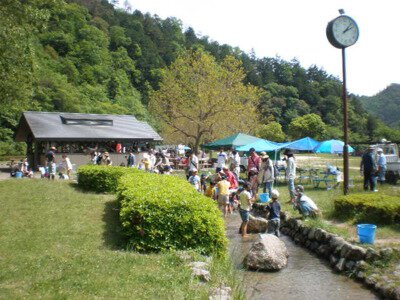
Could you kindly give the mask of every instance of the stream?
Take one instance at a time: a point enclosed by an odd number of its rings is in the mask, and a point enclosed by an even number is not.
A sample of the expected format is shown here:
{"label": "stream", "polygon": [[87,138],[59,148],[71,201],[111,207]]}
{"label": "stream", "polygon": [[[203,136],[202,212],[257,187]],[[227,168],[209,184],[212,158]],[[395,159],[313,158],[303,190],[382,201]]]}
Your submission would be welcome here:
{"label": "stream", "polygon": [[[288,266],[280,271],[270,273],[266,272],[242,271],[243,279],[243,284],[246,294],[247,299],[286,299],[361,299],[365,300],[370,299],[379,299],[377,296],[360,284],[345,276],[336,274],[332,271],[327,262],[308,252],[308,250],[296,245],[289,237],[282,235],[281,240],[285,243],[289,253]],[[230,241],[230,251],[234,262],[238,269],[242,269],[242,261],[245,256],[258,236],[257,234],[253,234],[248,238],[243,239],[238,231],[241,222],[240,217],[236,212],[227,218],[227,234]]]}

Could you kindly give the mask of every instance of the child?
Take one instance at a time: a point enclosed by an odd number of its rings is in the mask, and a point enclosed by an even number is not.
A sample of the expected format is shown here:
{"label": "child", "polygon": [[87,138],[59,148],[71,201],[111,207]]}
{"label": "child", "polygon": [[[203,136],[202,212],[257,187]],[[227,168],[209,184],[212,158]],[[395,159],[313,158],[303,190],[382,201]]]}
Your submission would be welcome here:
{"label": "child", "polygon": [[200,180],[201,192],[204,193],[206,192],[207,188],[206,182],[208,178],[206,174],[202,173],[200,177]]}
{"label": "child", "polygon": [[239,188],[238,192],[240,209],[239,210],[242,221],[240,228],[241,234],[242,232],[242,237],[246,237],[248,236],[247,231],[247,226],[249,221],[250,211],[252,203],[253,198],[250,192],[250,185],[245,183],[243,188]]}
{"label": "child", "polygon": [[320,215],[320,211],[315,203],[312,199],[305,195],[304,194],[304,187],[301,185],[297,185],[296,188],[296,200],[294,204],[294,208],[296,209],[302,214],[303,218],[305,218],[309,216],[313,218],[315,218]]}
{"label": "child", "polygon": [[224,217],[227,217],[228,213],[229,205],[229,190],[230,184],[225,175],[222,175],[221,178],[222,180],[217,183],[217,187],[219,191],[218,196],[218,203],[220,208],[223,212],[224,213]]}
{"label": "child", "polygon": [[280,216],[281,208],[280,204],[278,200],[279,196],[279,193],[275,188],[271,193],[272,202],[267,206],[268,211],[269,209],[269,214],[268,218],[269,220],[268,225],[268,229],[267,233],[271,234],[275,234],[278,238],[280,235],[279,229],[280,225]]}
{"label": "child", "polygon": [[200,178],[197,173],[198,173],[197,169],[195,169],[192,171],[192,175],[189,178],[189,182],[193,185],[198,192],[201,192],[200,187]]}
{"label": "child", "polygon": [[205,196],[209,197],[213,199],[216,199],[216,191],[215,184],[214,182],[210,182],[210,184],[207,188],[205,192]]}

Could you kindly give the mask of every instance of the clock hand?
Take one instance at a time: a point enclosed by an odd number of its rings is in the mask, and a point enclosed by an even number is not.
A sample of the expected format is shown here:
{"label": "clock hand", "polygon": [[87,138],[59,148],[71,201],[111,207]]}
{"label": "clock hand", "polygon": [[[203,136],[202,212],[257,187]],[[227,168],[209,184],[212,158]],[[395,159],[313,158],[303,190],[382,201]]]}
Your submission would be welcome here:
{"label": "clock hand", "polygon": [[345,33],[351,29],[352,29],[352,25],[350,25],[342,32]]}

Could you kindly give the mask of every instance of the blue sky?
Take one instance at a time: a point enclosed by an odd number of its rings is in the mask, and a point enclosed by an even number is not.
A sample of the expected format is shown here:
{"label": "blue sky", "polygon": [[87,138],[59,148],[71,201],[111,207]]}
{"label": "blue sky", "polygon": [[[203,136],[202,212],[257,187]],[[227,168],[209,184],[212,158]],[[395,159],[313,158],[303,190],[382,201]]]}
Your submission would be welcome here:
{"label": "blue sky", "polygon": [[[185,0],[129,0],[132,9],[138,9],[144,13],[157,14],[160,18],[175,17],[182,21],[184,28],[191,26],[200,35],[207,36],[212,40],[240,48],[248,54],[253,48],[257,57],[273,57],[278,56],[289,61],[294,58],[298,59],[302,66],[306,68],[313,64],[317,65],[333,75],[341,79],[341,50],[332,47],[326,38],[325,31],[328,22],[339,15],[338,9],[343,8],[347,14],[357,21],[360,31],[360,37],[356,44],[346,49],[347,71],[347,83],[348,91],[355,94],[371,96],[382,90],[391,83],[400,83],[400,44],[398,31],[400,27],[400,0],[373,1],[369,0],[248,0],[205,0],[201,1]],[[121,6],[125,0],[120,0]]]}

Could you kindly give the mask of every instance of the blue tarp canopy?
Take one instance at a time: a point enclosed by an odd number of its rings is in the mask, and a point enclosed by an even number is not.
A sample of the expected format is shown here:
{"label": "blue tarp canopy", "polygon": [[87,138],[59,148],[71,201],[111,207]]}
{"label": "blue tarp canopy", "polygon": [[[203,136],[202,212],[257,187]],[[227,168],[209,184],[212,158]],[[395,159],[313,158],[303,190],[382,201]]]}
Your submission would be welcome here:
{"label": "blue tarp canopy", "polygon": [[262,139],[260,139],[260,140],[237,148],[236,150],[239,151],[243,151],[247,152],[248,151],[252,148],[254,148],[256,152],[262,152],[260,151],[270,152],[279,150],[283,148],[282,145],[283,144],[277,144],[277,143]]}
{"label": "blue tarp canopy", "polygon": [[212,149],[217,150],[221,148],[235,148],[255,142],[262,139],[249,135],[243,133],[239,133],[234,135],[221,139],[215,141],[207,144],[204,144],[203,147],[207,149]]}
{"label": "blue tarp canopy", "polygon": [[295,141],[283,143],[284,147],[282,148],[284,148],[301,151],[312,151],[321,143],[309,137],[306,137]]}
{"label": "blue tarp canopy", "polygon": [[[314,150],[314,152],[319,153],[343,153],[343,150],[344,142],[339,140],[328,140],[320,143]],[[349,148],[349,153],[354,152],[354,150],[350,145]]]}

